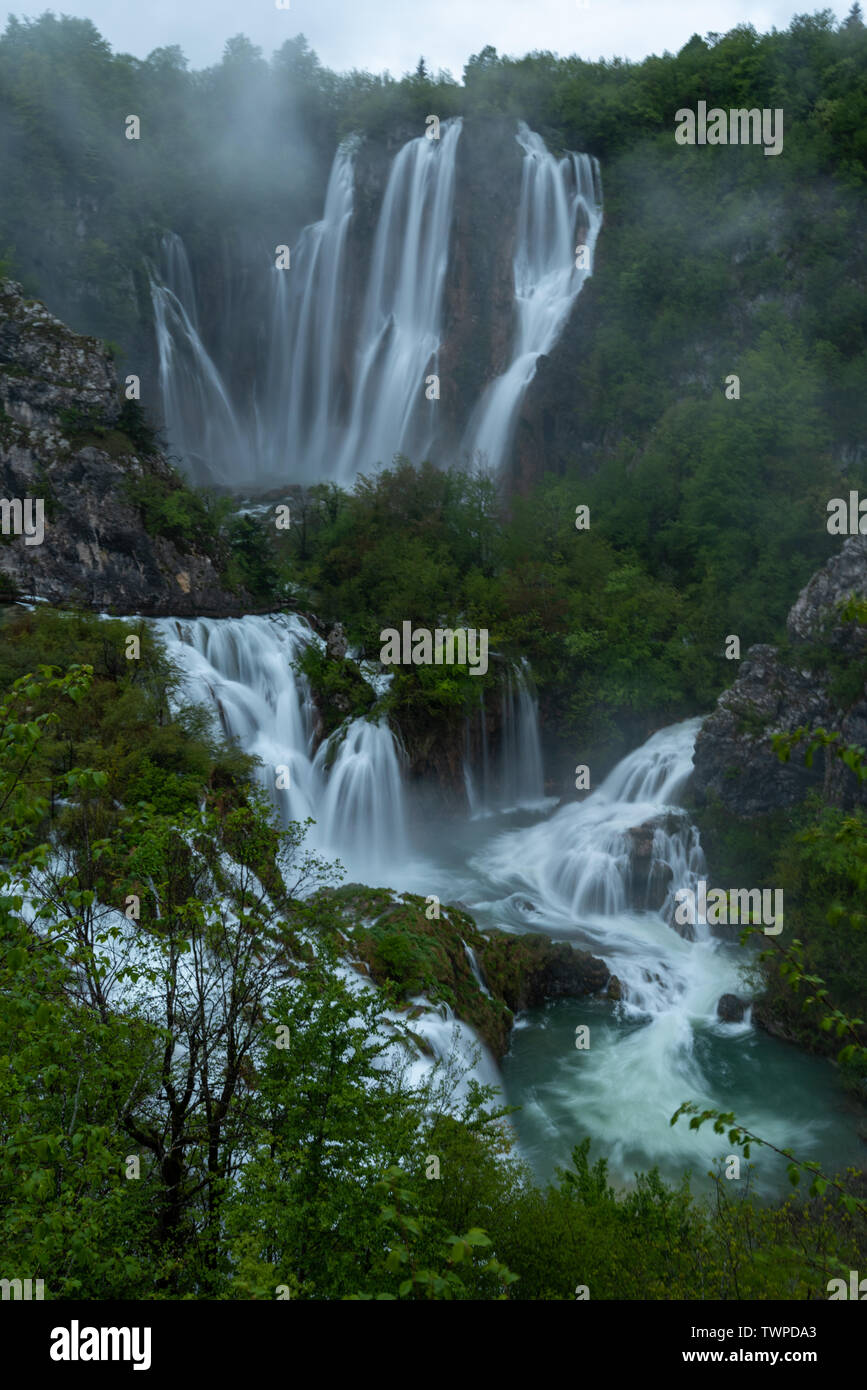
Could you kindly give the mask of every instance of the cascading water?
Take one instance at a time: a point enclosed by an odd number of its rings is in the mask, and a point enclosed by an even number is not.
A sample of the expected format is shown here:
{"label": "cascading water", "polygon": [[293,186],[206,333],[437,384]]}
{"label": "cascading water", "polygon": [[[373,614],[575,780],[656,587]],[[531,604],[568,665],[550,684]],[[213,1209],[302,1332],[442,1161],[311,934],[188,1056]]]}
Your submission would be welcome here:
{"label": "cascading water", "polygon": [[[489,815],[522,807],[538,807],[544,803],[544,776],[539,731],[538,705],[526,663],[506,669],[503,679],[500,701],[500,746],[497,758],[490,755],[484,696],[480,691],[478,714],[467,718],[465,733],[464,782],[471,816]],[[472,723],[477,724],[479,752],[474,772],[472,754]]]}
{"label": "cascading water", "polygon": [[163,264],[162,283],[152,274],[150,283],[159,363],[158,378],[162,415],[166,425],[171,449],[182,457],[195,478],[230,486],[244,479],[248,447],[241,422],[237,417],[227,388],[198,331],[196,302],[188,259],[181,239],[172,233],[162,239]]}
{"label": "cascading water", "polygon": [[[702,1172],[728,1147],[707,1129],[697,1134],[684,1122],[672,1128],[668,1121],[684,1099],[735,1110],[760,1133],[783,1148],[797,1137],[801,1152],[830,1153],[833,1167],[854,1150],[851,1132],[838,1117],[817,1121],[804,1080],[819,1094],[830,1085],[829,1069],[816,1059],[799,1056],[752,1028],[748,1011],[742,1023],[723,1023],[715,1005],[723,993],[744,994],[744,950],[699,923],[688,940],[670,926],[670,902],[675,888],[693,887],[706,870],[697,833],[675,803],[689,775],[698,719],[662,731],[623,760],[585,800],[570,804],[532,827],[499,834],[481,847],[470,861],[471,881],[455,872],[453,893],[467,903],[481,923],[518,931],[543,931],[601,955],[622,986],[621,1003],[598,999],[562,1001],[531,1014],[531,1026],[516,1030],[503,1070],[508,1101],[524,1106],[517,1123],[524,1150],[547,1175],[585,1133],[599,1142],[617,1176],[627,1182],[634,1170],[657,1164],[672,1177],[688,1165]],[[652,836],[649,878],[670,879],[668,899],[657,909],[636,898],[633,830]],[[590,1048],[583,1052],[574,1046],[576,1024],[590,1026]],[[763,1152],[759,1174],[778,1182],[772,1157]]]}
{"label": "cascading water", "polygon": [[353,141],[346,141],[338,149],[329,178],[322,220],[303,230],[293,257],[293,270],[272,269],[273,289],[270,339],[264,397],[259,414],[259,452],[269,474],[284,481],[312,482],[330,471],[329,464],[340,450],[342,413],[339,371],[346,272],[346,242],[353,209]]}
{"label": "cascading water", "polygon": [[321,745],[314,758],[315,709],[306,679],[291,668],[306,645],[319,640],[304,620],[293,614],[230,619],[154,620],[169,654],[183,673],[186,697],[214,709],[226,736],[263,761],[258,773],[262,786],[274,799],[285,823],[312,817],[317,821],[310,843],[323,854],[337,856],[352,873],[366,881],[388,880],[388,867],[405,853],[405,815],[399,751],[388,725],[353,720],[338,743],[339,734]]}
{"label": "cascading water", "polygon": [[[183,458],[196,481],[249,489],[328,479],[344,482],[401,452],[416,460],[438,455],[438,403],[427,395],[427,378],[437,372],[444,331],[443,306],[454,204],[457,151],[462,121],[444,123],[439,141],[422,136],[407,143],[393,161],[378,219],[356,341],[349,340],[345,290],[359,268],[348,263],[349,230],[353,213],[355,139],[345,141],[334,155],[322,219],[299,233],[288,268],[275,266],[274,248],[244,243],[244,249],[223,247],[225,299],[218,343],[210,342],[201,326],[193,278],[183,244],[176,234],[165,236],[151,286],[157,342],[162,413],[170,447]],[[551,156],[540,137],[520,123],[517,138],[524,152],[514,263],[515,329],[510,367],[488,387],[472,414],[462,447],[469,455],[479,449],[496,469],[505,461],[520,407],[540,356],[553,348],[588,273],[602,217],[598,166],[588,155]],[[231,367],[241,343],[252,382],[238,382]],[[588,251],[588,266],[576,268],[575,240],[580,234]],[[250,322],[266,325],[255,342],[247,340]]]}
{"label": "cascading water", "polygon": [[[622,761],[593,793],[523,829],[489,836],[484,818],[457,826],[454,855],[444,843],[408,852],[399,750],[388,727],[354,720],[342,741],[313,755],[315,711],[307,683],[291,666],[307,643],[320,641],[301,617],[286,614],[235,619],[153,620],[183,677],[185,697],[210,706],[228,736],[262,759],[261,779],[286,820],[314,817],[312,847],[343,862],[351,878],[438,895],[442,902],[465,902],[481,924],[550,934],[594,950],[621,982],[622,1000],[561,1000],[520,1020],[502,1069],[507,1101],[523,1106],[516,1122],[523,1151],[546,1176],[585,1133],[608,1155],[614,1176],[627,1182],[634,1170],[657,1164],[672,1178],[689,1165],[702,1171],[727,1148],[710,1132],[669,1125],[671,1115],[686,1098],[735,1112],[780,1148],[797,1141],[800,1152],[836,1167],[858,1157],[852,1129],[826,1100],[834,1081],[827,1063],[796,1052],[754,1030],[748,1017],[732,1025],[717,1018],[716,1003],[722,993],[743,994],[743,950],[699,923],[689,940],[671,927],[670,901],[676,887],[693,887],[706,870],[696,830],[675,804],[689,774],[698,719],[662,731]],[[466,1065],[477,1041],[471,1028],[426,1006],[415,1026],[443,1058],[454,1046]],[[635,891],[633,831],[653,836],[647,882],[654,885],[656,907]],[[486,1083],[498,1079],[494,1063],[484,1049],[475,1075]],[[775,1186],[772,1158],[762,1150],[759,1185]],[[586,1052],[573,1047],[577,1024],[590,1026],[591,1046]],[[276,787],[275,770],[288,770],[288,787]],[[467,863],[468,839],[480,846]],[[469,960],[479,982],[478,962]]]}
{"label": "cascading water", "polygon": [[[456,154],[462,123],[459,119],[444,124],[439,141],[421,137],[406,143],[393,162],[377,224],[362,317],[354,350],[346,344],[345,287],[351,268],[347,263],[347,237],[353,210],[353,140],[343,143],[334,158],[321,221],[304,229],[291,253],[291,268],[272,267],[261,278],[261,316],[269,325],[265,362],[250,402],[240,407],[199,334],[193,280],[182,242],[173,234],[163,239],[161,275],[152,279],[162,411],[170,444],[187,462],[197,480],[246,486],[315,481],[327,476],[344,481],[401,451],[422,458],[434,443],[437,404],[426,396],[426,377],[436,370],[443,329],[443,297],[454,201]],[[341,378],[342,365],[355,359],[347,382]]]}
{"label": "cascading water", "polygon": [[[494,471],[502,467],[506,459],[524,395],[535,374],[539,357],[549,352],[560,335],[574,303],[592,269],[594,249],[602,221],[601,188],[598,162],[586,154],[570,154],[558,159],[549,153],[541,137],[520,121],[517,139],[524,153],[514,264],[515,307],[516,318],[511,361],[506,371],[488,387],[470,418],[462,447],[471,456],[481,455]],[[586,264],[577,265],[576,236],[580,234],[586,250]]]}
{"label": "cascading water", "polygon": [[[185,698],[213,709],[226,736],[263,761],[258,773],[262,785],[274,799],[284,823],[313,817],[317,822],[307,842],[326,858],[339,858],[351,878],[373,884],[392,883],[407,854],[404,800],[397,743],[386,725],[357,720],[350,723],[336,749],[329,739],[313,757],[316,713],[306,678],[295,673],[291,665],[309,643],[320,641],[306,622],[296,615],[281,614],[234,619],[152,620],[169,654],[182,673]],[[411,1001],[420,1010],[413,1020],[413,1031],[424,1038],[432,1058],[457,1070],[456,1104],[467,1094],[467,1079],[496,1087],[499,1081],[495,1060],[469,1024],[457,1018],[446,1004],[434,1006],[421,996]],[[420,1055],[409,1064],[409,1080],[416,1085],[430,1076],[431,1057]],[[344,965],[337,969],[351,988],[372,987]],[[275,770],[289,771],[289,786],[276,786]],[[479,966],[467,947],[475,972]]]}
{"label": "cascading water", "polygon": [[435,370],[442,337],[442,306],[453,209],[456,155],[462,122],[457,119],[444,127],[439,141],[420,137],[404,146],[393,163],[377,228],[355,371],[353,398],[344,442],[338,464],[338,476],[345,479],[377,462],[390,463],[394,453],[405,452],[416,458],[424,458],[434,438],[435,404],[425,398],[425,378]]}

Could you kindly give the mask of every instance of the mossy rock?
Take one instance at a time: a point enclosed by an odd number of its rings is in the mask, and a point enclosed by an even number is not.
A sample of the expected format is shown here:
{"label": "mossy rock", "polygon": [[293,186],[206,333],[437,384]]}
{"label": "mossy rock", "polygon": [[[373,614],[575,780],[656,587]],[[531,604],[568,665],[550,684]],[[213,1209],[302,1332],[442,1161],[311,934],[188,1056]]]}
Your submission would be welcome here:
{"label": "mossy rock", "polygon": [[[351,884],[324,890],[317,896],[328,901],[342,921],[352,953],[366,963],[372,979],[390,996],[397,1007],[420,994],[434,1004],[446,1002],[457,1017],[473,1026],[498,1059],[507,1053],[514,1012],[539,1005],[549,998],[576,997],[605,990],[611,975],[604,961],[566,943],[559,943],[542,934],[513,935],[495,930],[483,936],[470,913],[454,906],[440,905],[439,917],[427,917],[428,899],[412,893],[396,895],[384,889]],[[491,997],[480,988],[464,946],[474,951]],[[418,1017],[417,1007],[406,1016]]]}
{"label": "mossy rock", "polygon": [[343,918],[355,954],[367,964],[372,979],[399,1004],[422,994],[433,1003],[448,1003],[457,1017],[472,1025],[498,1058],[506,1053],[513,1014],[500,999],[485,996],[472,971],[464,943],[478,953],[484,941],[472,917],[459,909],[442,906],[438,918],[429,919],[426,914],[427,898],[408,893],[396,896],[386,890],[351,883],[335,890],[323,890],[323,895]]}
{"label": "mossy rock", "polygon": [[377,701],[376,693],[364,678],[357,663],[347,658],[338,658],[330,655],[311,642],[305,649],[296,663],[297,669],[307,677],[318,710],[321,716],[324,736],[328,737],[347,721],[361,717],[369,713]]}
{"label": "mossy rock", "polygon": [[494,930],[483,939],[479,960],[489,988],[516,1012],[538,1006],[550,998],[579,997],[606,989],[611,974],[604,961],[567,943],[553,941],[543,934],[517,935]]}

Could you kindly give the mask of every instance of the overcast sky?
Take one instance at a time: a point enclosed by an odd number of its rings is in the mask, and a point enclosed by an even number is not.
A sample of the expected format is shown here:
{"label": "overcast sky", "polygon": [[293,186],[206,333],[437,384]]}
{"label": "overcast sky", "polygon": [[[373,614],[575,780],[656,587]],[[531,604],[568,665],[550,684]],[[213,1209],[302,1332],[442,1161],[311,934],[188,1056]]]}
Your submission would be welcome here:
{"label": "overcast sky", "polygon": [[[339,70],[357,67],[398,76],[414,67],[422,53],[432,69],[447,68],[458,78],[469,55],[492,43],[500,53],[520,55],[538,48],[591,58],[619,56],[635,59],[666,50],[677,51],[694,33],[723,32],[740,23],[752,23],[760,32],[787,27],[793,15],[823,9],[820,0],[798,4],[790,0],[289,0],[291,8],[279,10],[276,0],[65,0],[54,12],[90,18],[115,50],[144,57],[156,47],[178,44],[195,68],[218,61],[226,38],[243,32],[269,56],[287,38],[303,32],[326,66]],[[2,0],[2,16],[34,17],[51,7],[42,0],[26,0],[13,6]],[[840,19],[850,11],[850,0],[827,5]]]}

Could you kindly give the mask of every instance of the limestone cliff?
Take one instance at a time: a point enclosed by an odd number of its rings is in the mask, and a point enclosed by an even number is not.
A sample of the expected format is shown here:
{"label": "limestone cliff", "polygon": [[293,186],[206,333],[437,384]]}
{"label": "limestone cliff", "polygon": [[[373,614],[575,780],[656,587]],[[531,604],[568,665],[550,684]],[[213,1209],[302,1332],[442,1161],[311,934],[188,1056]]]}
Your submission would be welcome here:
{"label": "limestone cliff", "polygon": [[227,592],[219,572],[219,549],[204,538],[195,542],[145,533],[139,499],[143,486],[165,498],[183,488],[170,463],[143,436],[137,444],[129,434],[132,411],[123,411],[113,360],[99,340],[75,334],[36,301],[26,300],[19,284],[0,279],[0,496],[8,501],[42,500],[44,511],[44,538],[39,542],[17,533],[12,517],[3,521],[7,534],[0,536],[0,596],[28,595],[57,604],[73,603],[118,613],[230,615],[244,611],[244,595]]}
{"label": "limestone cliff", "polygon": [[698,806],[715,801],[735,816],[749,818],[798,804],[813,787],[821,791],[828,804],[849,805],[855,799],[867,804],[867,787],[860,787],[837,756],[818,753],[811,768],[796,751],[788,763],[781,762],[772,750],[772,734],[802,727],[838,730],[844,744],[867,745],[867,628],[843,618],[839,606],[852,596],[867,598],[867,539],[859,536],[847,540],[840,551],[814,575],[799,596],[788,617],[786,644],[780,648],[763,645],[751,647],[742,663],[737,681],[718,699],[717,708],[702,725],[695,747],[693,789]]}

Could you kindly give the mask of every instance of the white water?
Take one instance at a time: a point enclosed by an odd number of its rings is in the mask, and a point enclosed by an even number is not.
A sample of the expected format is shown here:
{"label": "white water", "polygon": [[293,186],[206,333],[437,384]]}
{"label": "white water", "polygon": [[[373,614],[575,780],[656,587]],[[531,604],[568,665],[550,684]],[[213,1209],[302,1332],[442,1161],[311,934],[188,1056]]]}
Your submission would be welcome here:
{"label": "white water", "polygon": [[347,242],[353,210],[353,140],[341,144],[332,166],[322,220],[304,229],[290,250],[290,268],[276,268],[274,254],[262,246],[256,254],[268,327],[266,357],[250,401],[240,402],[200,336],[194,283],[182,241],[174,234],[163,238],[161,266],[151,282],[157,339],[161,404],[170,446],[186,460],[196,481],[225,483],[240,488],[332,479],[344,482],[403,451],[423,458],[434,443],[437,403],[426,398],[425,378],[436,371],[442,337],[443,297],[453,213],[456,153],[462,121],[444,123],[439,141],[421,137],[405,144],[393,162],[378,219],[357,341],[347,344],[346,289],[359,268],[349,262]]}
{"label": "white water", "polygon": [[[482,455],[492,469],[500,470],[507,458],[520,408],[528,387],[536,373],[539,357],[550,352],[560,335],[580,290],[592,271],[594,250],[602,221],[601,185],[597,161],[585,154],[570,154],[558,159],[549,153],[542,138],[520,121],[517,139],[524,152],[522,180],[514,259],[515,325],[511,360],[507,370],[488,387],[470,419],[462,446],[471,456]],[[588,252],[586,269],[576,267],[578,236]]]}
{"label": "white water", "polygon": [[[195,481],[246,490],[328,479],[345,482],[402,452],[416,461],[444,453],[438,401],[426,399],[426,378],[437,374],[444,333],[444,296],[454,211],[456,162],[462,121],[445,122],[439,140],[413,139],[399,151],[390,170],[367,267],[351,262],[349,234],[354,210],[354,139],[343,142],[334,157],[321,220],[303,229],[290,247],[290,268],[275,267],[275,248],[262,245],[223,247],[220,343],[205,342],[192,271],[181,239],[173,233],[163,238],[159,265],[151,275],[162,412],[170,448],[184,460]],[[598,164],[587,155],[551,156],[540,137],[520,122],[517,138],[524,152],[514,260],[515,322],[511,364],[475,405],[463,441],[463,452],[482,451],[495,470],[505,463],[522,403],[540,356],[553,348],[589,273],[602,217]],[[352,330],[347,314],[348,290],[366,276],[360,320]],[[575,268],[577,237],[589,248],[589,267]]]}
{"label": "white water", "polygon": [[[690,769],[698,719],[660,731],[622,761],[595,791],[535,826],[499,835],[477,852],[470,866],[486,886],[480,895],[462,888],[468,905],[509,930],[540,930],[599,954],[622,983],[623,1001],[615,1005],[601,999],[564,1003],[535,1017],[535,1028],[516,1034],[504,1070],[509,1100],[525,1104],[519,1127],[536,1162],[550,1171],[556,1153],[561,1162],[581,1135],[589,1133],[623,1180],[636,1168],[658,1163],[672,1173],[690,1164],[700,1173],[732,1147],[707,1126],[696,1135],[685,1119],[670,1127],[672,1113],[687,1099],[736,1112],[758,1132],[781,1147],[797,1140],[802,1153],[818,1140],[823,1127],[801,1086],[805,1060],[755,1032],[747,1015],[741,1024],[725,1024],[717,1018],[716,1005],[722,993],[748,994],[742,975],[743,949],[713,935],[708,925],[696,925],[694,940],[683,939],[669,924],[671,898],[676,887],[693,887],[706,868],[696,832],[684,818],[656,831],[653,841],[653,867],[672,869],[670,896],[660,912],[630,902],[630,829],[674,810]],[[575,1049],[573,1033],[579,1023],[590,1026],[590,1049]],[[765,1150],[757,1162],[767,1176],[774,1163]],[[774,1080],[765,1093],[761,1085],[762,1066]]]}
{"label": "white water", "polygon": [[456,152],[463,122],[456,120],[444,127],[439,141],[421,137],[406,144],[394,160],[379,219],[353,380],[354,388],[347,430],[337,467],[338,478],[348,479],[377,462],[390,463],[394,454],[401,451],[420,461],[429,451],[435,435],[436,403],[425,398],[425,378],[436,371],[442,336],[442,305],[453,211]]}
{"label": "white water", "polygon": [[184,460],[194,477],[229,486],[243,480],[248,450],[242,427],[237,418],[228,389],[198,332],[196,304],[188,259],[181,239],[172,233],[163,238],[162,247],[164,263],[162,281],[152,275],[150,285],[154,314],[159,366],[158,380],[162,414],[168,428],[170,449]]}
{"label": "white water", "polygon": [[[488,816],[502,811],[526,807],[539,807],[545,804],[543,767],[539,731],[538,705],[528,670],[524,665],[506,670],[500,700],[500,746],[497,754],[492,754],[489,744],[484,693],[480,692],[478,713],[466,720],[463,777],[471,817]],[[475,768],[473,756],[473,732],[479,754]]]}
{"label": "white water", "polygon": [[405,812],[398,745],[387,725],[354,720],[335,749],[323,743],[314,757],[315,710],[306,679],[293,671],[291,665],[308,643],[321,641],[298,615],[271,615],[234,619],[154,620],[169,653],[183,673],[186,699],[204,704],[214,711],[226,736],[263,761],[257,775],[285,821],[316,819],[309,843],[321,853],[340,858],[352,877],[368,882],[388,881],[390,871],[406,852]]}
{"label": "white water", "polygon": [[345,142],[336,153],[328,184],[322,220],[303,230],[292,256],[292,270],[273,268],[272,310],[265,391],[259,418],[258,450],[269,475],[281,481],[315,482],[319,476],[331,474],[329,462],[340,450],[340,353],[347,268],[346,243],[353,210],[353,142]]}
{"label": "white water", "polygon": [[[687,1099],[729,1110],[782,1148],[797,1141],[799,1152],[815,1152],[837,1166],[855,1155],[850,1126],[833,1117],[824,1093],[832,1085],[830,1067],[758,1034],[749,1021],[725,1025],[716,1016],[721,993],[746,994],[741,974],[744,952],[699,923],[688,940],[671,927],[671,899],[677,887],[694,887],[706,868],[696,832],[684,815],[671,817],[689,772],[698,719],[663,730],[622,760],[591,795],[519,829],[501,829],[529,812],[513,811],[453,824],[453,847],[426,824],[423,850],[408,841],[400,751],[387,726],[353,721],[328,771],[325,744],[314,757],[314,710],[306,680],[290,667],[306,643],[321,641],[298,615],[155,621],[184,677],[184,695],[213,708],[225,733],[262,759],[261,779],[286,820],[316,818],[311,846],[344,862],[350,879],[463,901],[483,926],[545,933],[593,950],[622,982],[623,1000],[565,1000],[520,1020],[502,1069],[507,1099],[524,1107],[516,1122],[525,1151],[543,1172],[568,1159],[569,1150],[586,1132],[611,1161],[614,1176],[627,1181],[633,1169],[660,1164],[671,1176],[689,1164],[701,1171],[731,1146],[710,1131],[669,1126],[670,1115]],[[632,900],[629,830],[667,814],[654,833],[651,874],[671,871],[668,900],[658,912]],[[465,1065],[477,1040],[469,1026],[429,1006],[414,1026],[442,1059],[454,1048]],[[477,1074],[486,1084],[496,1078],[494,1062],[483,1049]],[[590,1050],[573,1047],[577,1023],[591,1026]],[[291,787],[275,788],[275,768],[289,768]],[[516,703],[526,733],[531,704]],[[482,980],[477,960],[467,951],[473,973]],[[517,744],[508,739],[509,757],[520,757]]]}

